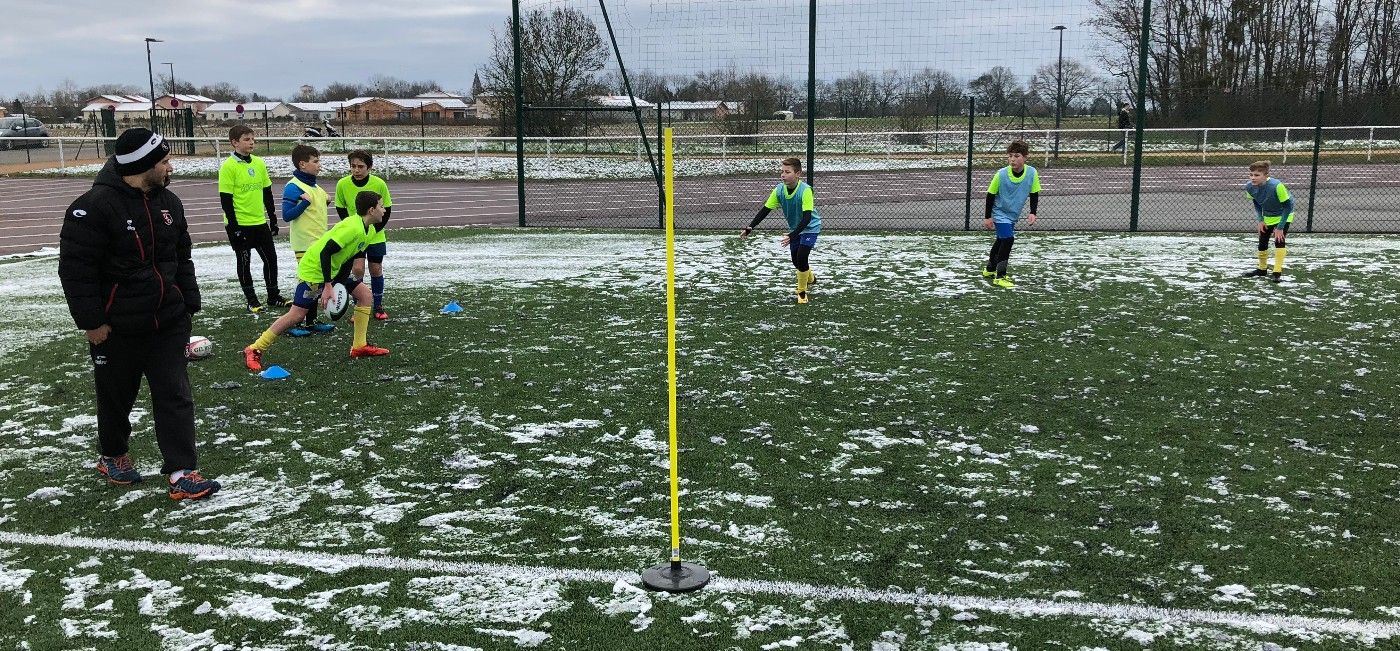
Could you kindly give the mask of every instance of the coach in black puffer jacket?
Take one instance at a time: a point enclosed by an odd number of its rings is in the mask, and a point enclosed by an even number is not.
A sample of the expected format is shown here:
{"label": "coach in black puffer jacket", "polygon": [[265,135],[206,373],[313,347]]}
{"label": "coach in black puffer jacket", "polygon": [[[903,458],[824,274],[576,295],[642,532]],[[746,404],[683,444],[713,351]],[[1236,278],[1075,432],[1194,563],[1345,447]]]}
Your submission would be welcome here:
{"label": "coach in black puffer jacket", "polygon": [[116,332],[129,334],[153,332],[176,326],[200,309],[200,298],[191,257],[191,243],[181,200],[162,185],[146,192],[130,186],[118,172],[113,158],[99,173],[92,188],[70,206],[62,226],[59,274],[70,311],[79,329],[92,330],[106,324]]}
{"label": "coach in black puffer jacket", "polygon": [[164,461],[161,472],[171,475],[170,497],[177,499],[205,497],[218,490],[218,484],[197,474],[192,393],[184,354],[191,328],[191,315],[200,309],[200,297],[191,256],[191,242],[181,200],[167,189],[171,172],[170,149],[163,137],[146,129],[128,129],[116,141],[116,153],[100,171],[91,189],[73,202],[65,214],[61,232],[58,273],[74,323],[86,333],[96,382],[100,458],[96,467],[113,484],[129,484],[143,480],[127,453],[131,430],[129,415],[144,375],[150,387],[157,443]]}

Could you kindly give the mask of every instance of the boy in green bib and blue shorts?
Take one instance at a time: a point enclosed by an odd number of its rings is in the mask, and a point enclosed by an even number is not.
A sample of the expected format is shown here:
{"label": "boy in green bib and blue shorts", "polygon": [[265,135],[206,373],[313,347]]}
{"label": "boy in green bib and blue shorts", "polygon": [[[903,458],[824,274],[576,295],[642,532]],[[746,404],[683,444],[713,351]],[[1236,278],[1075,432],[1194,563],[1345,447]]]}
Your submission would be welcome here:
{"label": "boy in green bib and blue shorts", "polygon": [[341,219],[345,219],[355,204],[355,198],[358,193],[367,191],[374,192],[383,198],[384,212],[383,220],[375,226],[367,250],[356,258],[352,274],[355,278],[362,279],[368,265],[372,290],[374,318],[381,321],[388,320],[389,316],[383,308],[384,280],[382,264],[387,251],[387,240],[384,229],[391,214],[393,202],[386,183],[383,179],[371,173],[373,162],[372,155],[365,150],[354,150],[347,155],[351,174],[339,180],[336,186],[335,207]]}
{"label": "boy in green bib and blue shorts", "polygon": [[357,218],[343,220],[319,238],[309,247],[298,266],[299,283],[290,309],[249,346],[244,349],[245,363],[250,371],[262,371],[262,355],[276,340],[279,335],[303,320],[311,307],[325,304],[334,295],[333,284],[342,283],[354,298],[355,306],[352,319],[354,335],[349,357],[354,358],[388,355],[390,350],[368,345],[366,341],[370,310],[370,290],[350,275],[354,258],[368,247],[369,234],[382,218],[384,211],[380,197],[374,192],[362,192],[355,199]]}
{"label": "boy in green bib and blue shorts", "polygon": [[[282,194],[282,219],[289,224],[290,243],[299,266],[306,251],[328,230],[327,208],[328,198],[326,191],[317,184],[317,176],[321,169],[318,150],[310,145],[298,144],[292,149],[291,158],[294,168],[293,176],[286,185]],[[303,321],[288,330],[288,334],[299,337],[333,331],[334,324],[316,321],[317,306],[313,303]]]}

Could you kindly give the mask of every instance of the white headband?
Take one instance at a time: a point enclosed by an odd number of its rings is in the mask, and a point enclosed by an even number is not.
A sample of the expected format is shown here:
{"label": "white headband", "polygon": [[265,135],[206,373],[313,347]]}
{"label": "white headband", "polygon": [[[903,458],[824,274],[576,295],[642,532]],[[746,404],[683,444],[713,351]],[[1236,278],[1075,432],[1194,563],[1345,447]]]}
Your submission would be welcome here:
{"label": "white headband", "polygon": [[154,134],[152,138],[135,151],[125,154],[116,154],[116,160],[118,164],[128,164],[140,160],[151,153],[163,143],[163,136],[159,134]]}

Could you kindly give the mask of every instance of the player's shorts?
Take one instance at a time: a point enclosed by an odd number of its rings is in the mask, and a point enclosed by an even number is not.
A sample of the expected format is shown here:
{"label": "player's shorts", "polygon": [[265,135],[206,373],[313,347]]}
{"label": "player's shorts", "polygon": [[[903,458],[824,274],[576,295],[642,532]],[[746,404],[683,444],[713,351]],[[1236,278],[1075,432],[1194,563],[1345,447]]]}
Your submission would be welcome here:
{"label": "player's shorts", "polygon": [[1277,227],[1287,232],[1293,221],[1295,214],[1291,214],[1285,219],[1280,216],[1266,216],[1263,218],[1263,222],[1266,227]]}
{"label": "player's shorts", "polygon": [[387,244],[383,242],[368,245],[367,249],[356,256],[355,259],[366,259],[370,262],[381,264],[387,252]]}
{"label": "player's shorts", "polygon": [[1011,238],[1015,237],[1015,224],[1012,222],[1005,222],[995,221],[996,236],[998,239]]}
{"label": "player's shorts", "polygon": [[[297,286],[294,292],[292,302],[294,306],[309,310],[318,305],[322,289],[322,283],[309,283],[302,280]],[[346,287],[347,292],[353,293],[354,289],[360,285],[361,281],[353,279],[347,275],[336,279],[332,282],[338,282]]]}
{"label": "player's shorts", "polygon": [[796,240],[790,241],[790,248],[802,247],[809,248],[814,248],[817,242],[819,233],[801,233]]}

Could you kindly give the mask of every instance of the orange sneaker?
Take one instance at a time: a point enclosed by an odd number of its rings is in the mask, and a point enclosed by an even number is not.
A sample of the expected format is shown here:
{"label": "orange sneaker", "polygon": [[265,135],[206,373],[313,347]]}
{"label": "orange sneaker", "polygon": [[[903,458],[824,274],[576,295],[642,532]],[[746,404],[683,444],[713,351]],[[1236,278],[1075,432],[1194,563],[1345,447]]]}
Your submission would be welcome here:
{"label": "orange sneaker", "polygon": [[369,345],[351,349],[350,354],[351,358],[358,358],[389,355],[390,351],[386,348],[382,348]]}
{"label": "orange sneaker", "polygon": [[389,320],[389,315],[385,310],[381,309],[374,310],[373,316],[376,320],[385,321]]}
{"label": "orange sneaker", "polygon": [[250,347],[248,347],[243,350],[245,357],[245,364],[250,371],[259,372],[263,370],[261,363],[262,357],[262,352]]}

